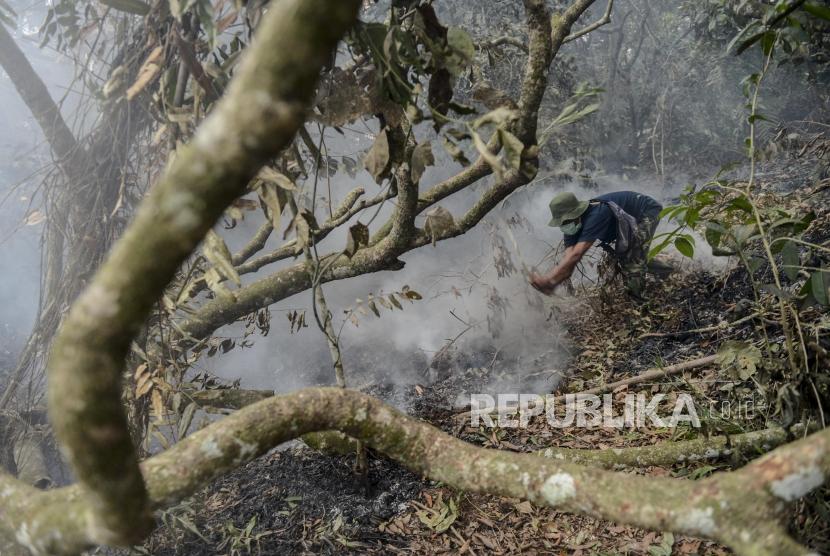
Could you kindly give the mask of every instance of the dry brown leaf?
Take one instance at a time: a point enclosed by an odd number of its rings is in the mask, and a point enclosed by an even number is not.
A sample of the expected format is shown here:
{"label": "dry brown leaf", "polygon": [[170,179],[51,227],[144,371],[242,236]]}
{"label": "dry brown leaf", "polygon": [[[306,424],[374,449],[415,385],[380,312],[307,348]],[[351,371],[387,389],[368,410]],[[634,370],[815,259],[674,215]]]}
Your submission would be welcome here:
{"label": "dry brown leaf", "polygon": [[144,62],[138,72],[136,80],[126,91],[126,99],[131,100],[139,93],[159,75],[161,68],[161,59],[163,52],[162,46],[157,46],[150,54]]}

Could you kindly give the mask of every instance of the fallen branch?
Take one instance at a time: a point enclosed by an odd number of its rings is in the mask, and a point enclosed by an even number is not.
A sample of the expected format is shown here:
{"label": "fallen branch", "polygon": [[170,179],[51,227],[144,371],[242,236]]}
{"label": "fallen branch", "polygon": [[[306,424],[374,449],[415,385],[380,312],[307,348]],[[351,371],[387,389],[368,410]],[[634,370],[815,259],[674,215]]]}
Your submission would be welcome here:
{"label": "fallen branch", "polygon": [[755,455],[766,452],[784,443],[799,431],[803,432],[804,427],[794,428],[791,433],[778,427],[730,436],[702,437],[684,441],[668,441],[646,446],[604,449],[583,449],[559,447],[551,447],[535,452],[539,456],[592,465],[597,465],[608,468],[625,467],[669,466],[679,463],[698,461],[712,461],[724,458],[736,453],[756,451]]}
{"label": "fallen branch", "polygon": [[[278,444],[314,431],[337,430],[360,440],[423,476],[467,492],[481,492],[529,500],[539,505],[659,531],[668,531],[715,539],[741,555],[806,555],[809,551],[789,537],[780,522],[782,504],[794,501],[821,485],[830,471],[830,428],[782,447],[736,471],[716,474],[699,481],[632,475],[566,461],[476,447],[406,415],[370,396],[339,388],[310,388],[286,396],[276,396],[248,407],[189,436],[166,451],[143,462],[140,468],[146,479],[152,509],[164,508],[194,493],[210,481],[262,455]],[[0,497],[5,511],[0,514],[0,533],[13,534],[35,554],[73,554],[92,545],[96,536],[87,519],[93,506],[77,485],[42,493],[5,474],[0,475]]]}
{"label": "fallen branch", "polygon": [[[601,394],[613,391],[621,387],[633,385],[674,375],[690,369],[698,368],[716,362],[717,355],[710,355],[704,357],[660,368],[650,369],[632,377],[600,386],[577,393],[568,395],[580,396]],[[564,399],[564,395],[559,395],[556,400]]]}
{"label": "fallen branch", "polygon": [[[564,400],[567,395],[577,397],[607,393],[623,386],[628,386],[677,374],[683,371],[707,365],[716,361],[716,355],[712,355],[660,368],[649,369],[638,375],[577,393],[562,394],[557,396],[553,401],[560,402]],[[475,413],[471,409],[455,414],[455,419],[464,419]],[[496,415],[501,409],[494,408],[488,412],[482,410],[474,411],[480,415]],[[508,414],[517,414],[519,410],[518,406],[504,410]]]}
{"label": "fallen branch", "polygon": [[695,334],[701,334],[726,330],[755,318],[761,316],[761,312],[756,312],[731,322],[722,322],[711,326],[681,331],[660,333],[656,332],[645,333],[639,336],[638,339],[660,337],[667,338],[682,337]]}

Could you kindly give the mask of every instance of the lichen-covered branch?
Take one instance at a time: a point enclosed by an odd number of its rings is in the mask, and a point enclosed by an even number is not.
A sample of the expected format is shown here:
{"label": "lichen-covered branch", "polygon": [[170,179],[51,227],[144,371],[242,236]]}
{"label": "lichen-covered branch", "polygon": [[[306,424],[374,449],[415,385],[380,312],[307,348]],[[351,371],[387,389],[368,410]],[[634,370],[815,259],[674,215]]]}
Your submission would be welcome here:
{"label": "lichen-covered branch", "polygon": [[129,343],[165,286],[229,204],[240,195],[265,161],[290,142],[302,124],[320,72],[343,33],[355,22],[360,0],[283,0],[270,7],[226,94],[197,132],[192,142],[181,150],[139,209],[136,218],[68,315],[56,341],[49,363],[49,417],[90,503],[78,520],[83,522],[89,538],[97,542],[127,544],[142,539],[153,525],[143,481],[120,399],[120,380]]}
{"label": "lichen-covered branch", "polygon": [[[464,491],[488,493],[529,500],[537,504],[654,530],[671,531],[718,540],[741,554],[766,555],[805,555],[809,552],[787,536],[779,521],[783,507],[821,485],[830,471],[830,428],[782,447],[736,471],[716,474],[700,481],[632,475],[556,459],[485,449],[463,442],[430,425],[410,417],[365,394],[338,388],[312,388],[266,399],[192,434],[170,449],[142,463],[152,508],[163,508],[190,495],[210,481],[263,454],[280,443],[315,431],[336,430],[362,441],[421,475]],[[6,511],[0,514],[0,528],[39,553],[68,553],[93,543],[84,518],[91,503],[76,486],[41,493],[6,475],[0,475],[0,498]]]}
{"label": "lichen-covered branch", "polygon": [[578,463],[597,465],[610,468],[619,467],[669,466],[680,463],[718,460],[735,454],[754,455],[768,451],[788,441],[791,437],[786,430],[778,427],[729,436],[701,437],[684,441],[666,441],[651,445],[643,446],[607,449],[584,449],[551,447],[537,452],[538,455],[549,458],[562,459]]}
{"label": "lichen-covered branch", "polygon": [[[329,219],[322,223],[318,230],[313,231],[314,242],[318,243],[327,237],[329,233],[349,220],[357,214],[366,209],[377,205],[396,196],[396,192],[388,189],[369,199],[359,199],[364,192],[363,188],[356,188],[347,195]],[[267,253],[238,266],[236,271],[241,275],[256,272],[265,265],[301,255],[302,251],[295,238],[269,253]]]}

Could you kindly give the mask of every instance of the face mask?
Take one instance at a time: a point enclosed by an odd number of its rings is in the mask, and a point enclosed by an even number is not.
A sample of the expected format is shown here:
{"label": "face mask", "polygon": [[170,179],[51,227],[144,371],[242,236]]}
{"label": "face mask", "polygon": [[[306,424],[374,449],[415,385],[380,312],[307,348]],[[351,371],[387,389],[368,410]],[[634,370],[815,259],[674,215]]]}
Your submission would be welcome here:
{"label": "face mask", "polygon": [[575,222],[571,222],[567,224],[560,226],[560,228],[565,235],[575,235],[581,230],[582,224],[579,220]]}

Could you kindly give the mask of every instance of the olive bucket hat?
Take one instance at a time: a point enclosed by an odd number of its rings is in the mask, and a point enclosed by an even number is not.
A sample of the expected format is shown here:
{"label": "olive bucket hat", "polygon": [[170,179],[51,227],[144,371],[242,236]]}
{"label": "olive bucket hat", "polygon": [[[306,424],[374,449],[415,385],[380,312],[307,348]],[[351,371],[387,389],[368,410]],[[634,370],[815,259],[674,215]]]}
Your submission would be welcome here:
{"label": "olive bucket hat", "polygon": [[566,221],[578,218],[585,212],[589,205],[589,201],[580,201],[572,192],[562,192],[553,197],[549,205],[552,217],[549,223],[550,227],[560,227]]}

